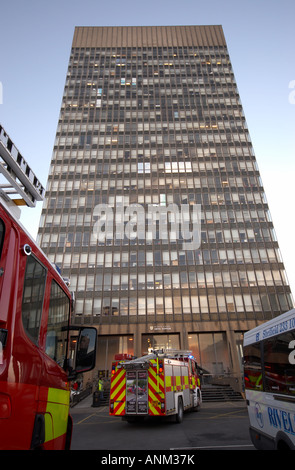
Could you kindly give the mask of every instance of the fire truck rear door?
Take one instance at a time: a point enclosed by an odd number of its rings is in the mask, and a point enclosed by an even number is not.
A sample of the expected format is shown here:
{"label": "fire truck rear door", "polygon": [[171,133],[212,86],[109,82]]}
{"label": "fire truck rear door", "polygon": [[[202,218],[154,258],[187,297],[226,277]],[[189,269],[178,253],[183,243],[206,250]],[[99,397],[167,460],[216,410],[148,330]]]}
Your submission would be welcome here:
{"label": "fire truck rear door", "polygon": [[126,414],[148,414],[148,371],[144,370],[133,370],[126,372]]}

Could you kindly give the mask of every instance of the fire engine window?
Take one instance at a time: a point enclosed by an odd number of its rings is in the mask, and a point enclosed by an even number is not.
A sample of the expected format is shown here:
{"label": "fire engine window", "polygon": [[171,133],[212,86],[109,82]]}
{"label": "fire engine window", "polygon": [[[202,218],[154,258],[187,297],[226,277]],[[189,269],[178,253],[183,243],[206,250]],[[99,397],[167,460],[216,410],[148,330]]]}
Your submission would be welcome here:
{"label": "fire engine window", "polygon": [[3,244],[5,231],[5,226],[2,220],[0,218],[0,256],[1,256]]}
{"label": "fire engine window", "polygon": [[62,329],[68,326],[70,310],[70,299],[59,286],[55,281],[52,281],[50,297],[47,331],[45,352],[62,367],[64,364],[64,360],[66,356],[66,348],[67,332]]}
{"label": "fire engine window", "polygon": [[22,321],[27,334],[33,342],[37,343],[42,312],[44,294],[46,278],[46,270],[32,255],[27,257],[26,270],[25,272],[24,287],[22,305]]}
{"label": "fire engine window", "polygon": [[197,373],[196,372],[195,362],[191,361],[189,362],[190,366],[191,372],[193,374]]}

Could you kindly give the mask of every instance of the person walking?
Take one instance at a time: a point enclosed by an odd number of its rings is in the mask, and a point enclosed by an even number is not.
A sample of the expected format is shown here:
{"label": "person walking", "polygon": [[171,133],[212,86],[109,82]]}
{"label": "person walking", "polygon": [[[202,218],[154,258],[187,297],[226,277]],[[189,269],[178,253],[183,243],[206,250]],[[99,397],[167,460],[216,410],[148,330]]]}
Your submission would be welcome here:
{"label": "person walking", "polygon": [[103,383],[100,377],[98,381],[98,385],[99,397],[101,401],[104,398],[103,393]]}

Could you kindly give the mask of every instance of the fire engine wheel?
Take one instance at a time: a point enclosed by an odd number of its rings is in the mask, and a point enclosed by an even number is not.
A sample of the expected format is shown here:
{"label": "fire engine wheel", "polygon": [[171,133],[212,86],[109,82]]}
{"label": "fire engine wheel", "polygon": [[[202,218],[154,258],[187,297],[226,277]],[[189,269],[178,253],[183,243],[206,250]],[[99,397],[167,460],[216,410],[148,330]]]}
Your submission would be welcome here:
{"label": "fire engine wheel", "polygon": [[182,399],[180,398],[178,398],[178,410],[176,416],[175,414],[175,419],[177,423],[181,423],[183,420],[183,416],[184,412]]}

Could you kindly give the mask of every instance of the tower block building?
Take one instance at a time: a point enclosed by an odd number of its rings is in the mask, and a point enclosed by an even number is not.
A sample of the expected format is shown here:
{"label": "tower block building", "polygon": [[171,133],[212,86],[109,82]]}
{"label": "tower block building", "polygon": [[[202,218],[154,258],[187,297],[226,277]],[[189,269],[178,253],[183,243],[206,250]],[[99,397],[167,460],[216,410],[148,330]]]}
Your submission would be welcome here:
{"label": "tower block building", "polygon": [[176,348],[192,350],[208,381],[213,377],[228,382],[241,378],[242,336],[245,331],[292,308],[292,298],[238,91],[222,26],[80,27],[75,28],[44,203],[37,240],[45,252],[70,280],[75,299],[74,323],[97,326],[99,348],[96,368],[107,376],[115,353],[131,353],[138,356],[153,348]]}

